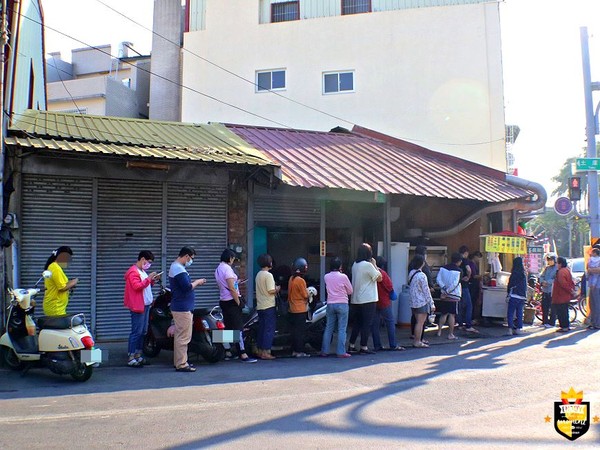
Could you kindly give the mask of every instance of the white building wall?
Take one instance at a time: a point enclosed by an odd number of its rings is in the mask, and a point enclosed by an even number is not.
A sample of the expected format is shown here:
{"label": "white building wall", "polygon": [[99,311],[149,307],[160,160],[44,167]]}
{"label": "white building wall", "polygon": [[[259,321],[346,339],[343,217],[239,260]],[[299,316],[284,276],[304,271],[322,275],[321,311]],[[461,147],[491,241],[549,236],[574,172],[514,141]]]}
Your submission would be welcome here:
{"label": "white building wall", "polygon": [[[183,85],[268,119],[264,119],[228,106],[186,89],[182,93],[182,120],[186,122],[212,121],[262,125],[282,124],[290,127],[325,130],[338,126],[350,127],[356,124],[505,171],[503,96],[499,18],[498,5],[494,3],[408,9],[269,24],[259,24],[260,0],[206,0],[205,30],[187,33],[184,37],[185,48],[253,82],[258,70],[286,68],[286,89],[277,93],[341,118],[336,119],[301,106],[268,92],[257,93],[254,85],[224,72],[187,52],[183,52]],[[322,72],[355,70],[355,92],[322,95]]]}

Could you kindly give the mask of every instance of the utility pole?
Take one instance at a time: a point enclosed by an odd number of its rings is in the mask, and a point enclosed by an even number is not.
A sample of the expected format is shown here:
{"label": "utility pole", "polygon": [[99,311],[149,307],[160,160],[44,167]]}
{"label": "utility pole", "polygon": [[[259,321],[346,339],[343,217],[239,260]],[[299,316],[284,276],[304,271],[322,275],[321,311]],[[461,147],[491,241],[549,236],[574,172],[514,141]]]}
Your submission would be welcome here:
{"label": "utility pole", "polygon": [[[5,149],[6,122],[5,109],[5,71],[6,67],[5,62],[6,54],[5,49],[8,42],[7,15],[7,0],[2,0],[2,8],[0,20],[0,216],[0,220],[4,221],[3,212],[4,208],[3,201]],[[5,286],[6,282],[5,275],[5,266],[4,249],[0,248],[0,322],[0,329],[5,322],[4,318],[5,306]]]}
{"label": "utility pole", "polygon": [[[586,157],[591,158],[596,158],[597,154],[596,149],[596,144],[597,124],[593,103],[592,90],[600,90],[600,83],[591,81],[591,76],[589,55],[588,34],[587,27],[581,27],[580,31],[583,71],[584,91],[586,115],[586,127],[587,149]],[[600,226],[598,188],[598,172],[591,170],[587,172],[588,182],[589,219],[591,237],[600,237]]]}

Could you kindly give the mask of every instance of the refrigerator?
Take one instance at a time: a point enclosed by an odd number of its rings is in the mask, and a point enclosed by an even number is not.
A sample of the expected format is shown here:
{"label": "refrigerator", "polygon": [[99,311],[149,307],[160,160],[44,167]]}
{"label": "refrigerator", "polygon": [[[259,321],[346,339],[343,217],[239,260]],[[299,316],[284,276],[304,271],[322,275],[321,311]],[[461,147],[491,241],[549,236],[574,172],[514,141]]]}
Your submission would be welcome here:
{"label": "refrigerator", "polygon": [[[398,299],[393,304],[395,303],[393,310],[396,323],[405,325],[410,324],[411,316],[411,310],[408,301],[408,287],[406,286],[408,273],[409,253],[410,244],[406,242],[391,242],[391,252],[388,261],[388,273],[392,281],[395,291],[398,295]],[[383,255],[383,241],[378,242],[378,255]]]}

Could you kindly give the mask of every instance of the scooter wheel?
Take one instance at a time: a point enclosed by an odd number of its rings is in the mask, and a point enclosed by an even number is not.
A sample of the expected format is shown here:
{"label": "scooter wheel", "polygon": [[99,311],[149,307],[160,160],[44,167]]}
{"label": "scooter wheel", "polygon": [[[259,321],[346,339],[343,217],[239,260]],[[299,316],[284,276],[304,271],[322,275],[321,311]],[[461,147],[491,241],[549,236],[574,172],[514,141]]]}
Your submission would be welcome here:
{"label": "scooter wheel", "polygon": [[2,363],[6,366],[13,370],[21,370],[24,366],[24,362],[20,361],[15,351],[11,347],[2,346],[0,350],[1,350]]}
{"label": "scooter wheel", "polygon": [[153,335],[149,332],[144,338],[142,350],[145,357],[156,357],[160,353],[161,349],[158,345],[156,340]]}
{"label": "scooter wheel", "polygon": [[91,377],[93,372],[93,368],[91,365],[87,365],[82,363],[81,362],[72,374],[71,372],[71,377],[75,380],[81,382],[87,381]]}

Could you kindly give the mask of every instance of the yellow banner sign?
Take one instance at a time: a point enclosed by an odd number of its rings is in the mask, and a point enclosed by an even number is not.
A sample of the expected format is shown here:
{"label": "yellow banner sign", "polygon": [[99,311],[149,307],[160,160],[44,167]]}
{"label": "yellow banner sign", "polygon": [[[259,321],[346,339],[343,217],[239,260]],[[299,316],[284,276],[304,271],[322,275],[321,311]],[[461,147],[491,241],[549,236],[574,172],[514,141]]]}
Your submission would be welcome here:
{"label": "yellow banner sign", "polygon": [[515,254],[526,254],[527,252],[526,239],[521,237],[501,236],[486,236],[485,249],[486,252],[508,253]]}

